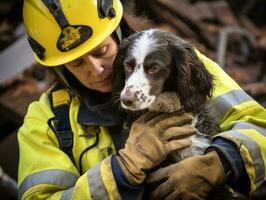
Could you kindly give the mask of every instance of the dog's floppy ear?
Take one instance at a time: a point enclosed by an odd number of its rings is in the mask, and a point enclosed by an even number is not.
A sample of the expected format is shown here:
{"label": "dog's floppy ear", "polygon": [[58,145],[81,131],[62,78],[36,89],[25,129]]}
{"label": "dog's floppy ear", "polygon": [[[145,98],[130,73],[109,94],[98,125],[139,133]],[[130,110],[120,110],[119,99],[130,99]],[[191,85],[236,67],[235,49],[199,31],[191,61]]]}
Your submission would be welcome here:
{"label": "dog's floppy ear", "polygon": [[196,54],[192,46],[186,42],[182,41],[176,41],[182,43],[181,45],[179,44],[174,45],[173,50],[174,56],[173,54],[174,64],[177,71],[177,81],[179,94],[181,102],[187,112],[197,113],[201,111],[205,107],[208,100],[211,96],[213,85],[213,77],[207,70],[204,65],[199,59]]}
{"label": "dog's floppy ear", "polygon": [[120,93],[124,87],[125,83],[125,78],[124,67],[123,63],[126,55],[127,50],[130,44],[130,42],[127,38],[126,40],[125,38],[119,47],[116,57],[113,64],[112,81],[113,87],[112,91],[113,95],[113,97],[117,96],[117,94],[121,94]]}

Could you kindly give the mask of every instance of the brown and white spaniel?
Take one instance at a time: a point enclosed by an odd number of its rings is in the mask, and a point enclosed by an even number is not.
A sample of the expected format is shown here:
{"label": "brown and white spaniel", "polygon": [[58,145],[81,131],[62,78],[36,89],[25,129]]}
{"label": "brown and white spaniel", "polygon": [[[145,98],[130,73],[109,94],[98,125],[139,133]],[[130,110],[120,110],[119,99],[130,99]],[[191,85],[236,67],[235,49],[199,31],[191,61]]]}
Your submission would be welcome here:
{"label": "brown and white spaniel", "polygon": [[182,110],[193,115],[195,120],[193,122],[198,130],[198,133],[192,137],[192,146],[179,152],[180,160],[189,156],[203,154],[210,142],[210,139],[218,130],[216,123],[213,123],[208,114],[208,104],[211,97],[213,86],[213,77],[206,69],[204,65],[197,56],[192,45],[171,33],[156,29],[151,29],[146,31],[135,33],[128,38],[122,41],[118,50],[117,56],[114,62],[113,77],[113,95],[120,104],[122,108],[132,112],[139,111],[174,112],[172,111]]}

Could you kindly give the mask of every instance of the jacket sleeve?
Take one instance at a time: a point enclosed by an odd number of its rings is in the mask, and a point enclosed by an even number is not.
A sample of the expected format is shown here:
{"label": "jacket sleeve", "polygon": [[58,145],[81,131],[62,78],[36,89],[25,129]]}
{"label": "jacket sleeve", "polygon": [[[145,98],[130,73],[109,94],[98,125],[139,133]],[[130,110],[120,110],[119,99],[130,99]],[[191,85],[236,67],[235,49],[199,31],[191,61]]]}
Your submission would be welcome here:
{"label": "jacket sleeve", "polygon": [[65,153],[59,149],[56,137],[47,124],[47,120],[54,115],[50,110],[48,101],[46,95],[42,95],[40,102],[34,102],[30,105],[23,124],[18,133],[18,138],[20,154],[18,179],[20,199],[73,199],[77,200],[84,199],[114,199],[119,200],[121,198],[112,169],[112,156],[107,157],[97,165],[90,169],[85,173],[80,175],[76,167]]}
{"label": "jacket sleeve", "polygon": [[[259,187],[265,180],[266,152],[266,110],[240,88],[217,64],[198,52],[197,51],[199,57],[204,63],[207,69],[214,75],[215,81],[215,88],[213,92],[213,98],[210,109],[211,116],[219,123],[221,132],[215,137],[213,146],[221,151],[229,161],[230,165],[236,163],[232,155],[238,155],[230,153],[230,148],[226,148],[232,144],[236,148],[244,164],[244,168],[243,172],[247,173],[249,181],[249,192],[253,191]],[[220,138],[219,142],[215,142],[219,138]],[[246,191],[241,191],[239,192],[246,193]],[[242,177],[240,173],[238,177]],[[247,188],[246,186],[241,188]],[[228,144],[225,143],[227,140]]]}

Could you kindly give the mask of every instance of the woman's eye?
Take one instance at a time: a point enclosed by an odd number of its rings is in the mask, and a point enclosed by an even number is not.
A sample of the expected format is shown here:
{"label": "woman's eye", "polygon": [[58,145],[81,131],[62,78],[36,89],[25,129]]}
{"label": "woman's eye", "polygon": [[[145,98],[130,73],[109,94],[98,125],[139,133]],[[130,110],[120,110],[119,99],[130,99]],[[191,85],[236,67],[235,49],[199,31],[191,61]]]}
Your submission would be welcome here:
{"label": "woman's eye", "polygon": [[148,73],[150,74],[154,74],[159,72],[160,71],[160,67],[157,65],[152,65],[152,66],[148,68]]}
{"label": "woman's eye", "polygon": [[126,71],[130,73],[133,71],[133,67],[130,65],[126,63],[124,65],[125,72]]}
{"label": "woman's eye", "polygon": [[78,66],[82,65],[83,61],[83,59],[79,58],[81,59],[77,59],[75,60],[70,62],[69,65],[73,67],[80,67]]}
{"label": "woman's eye", "polygon": [[97,49],[90,54],[95,57],[100,57],[104,55],[105,55],[105,54],[107,51],[107,46],[104,46],[102,47],[98,49]]}

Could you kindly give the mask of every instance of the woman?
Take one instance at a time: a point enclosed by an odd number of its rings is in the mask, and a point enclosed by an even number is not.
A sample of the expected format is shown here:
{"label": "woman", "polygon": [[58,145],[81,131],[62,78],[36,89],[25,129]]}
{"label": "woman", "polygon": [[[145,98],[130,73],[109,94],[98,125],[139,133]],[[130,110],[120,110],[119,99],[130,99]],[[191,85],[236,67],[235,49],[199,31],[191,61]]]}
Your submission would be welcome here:
{"label": "woman", "polygon": [[[156,116],[144,115],[134,122],[129,131],[125,125],[126,116],[115,109],[110,101],[110,94],[112,90],[111,80],[112,66],[121,37],[127,37],[131,32],[122,16],[122,6],[118,0],[106,1],[86,0],[82,1],[52,0],[24,0],[24,21],[30,44],[38,62],[52,69],[62,82],[42,95],[39,101],[31,104],[18,135],[20,150],[19,177],[18,183],[21,199],[142,199],[145,180],[151,183],[162,181],[152,194],[152,199],[159,198],[176,199],[180,197],[184,199],[204,199],[213,188],[221,184],[227,183],[238,191],[248,194],[263,183],[265,170],[265,141],[265,110],[249,97],[214,63],[199,53],[200,57],[210,72],[216,76],[216,88],[214,92],[214,105],[212,110],[223,131],[215,140],[205,155],[186,159],[179,163],[155,171],[149,175],[148,171],[159,165],[169,152],[187,147],[192,143],[188,139],[196,130],[189,125],[191,118],[186,114],[173,113]],[[166,132],[169,137],[163,140],[160,136]],[[170,138],[183,138],[173,140]],[[240,180],[242,185],[237,184]]]}

